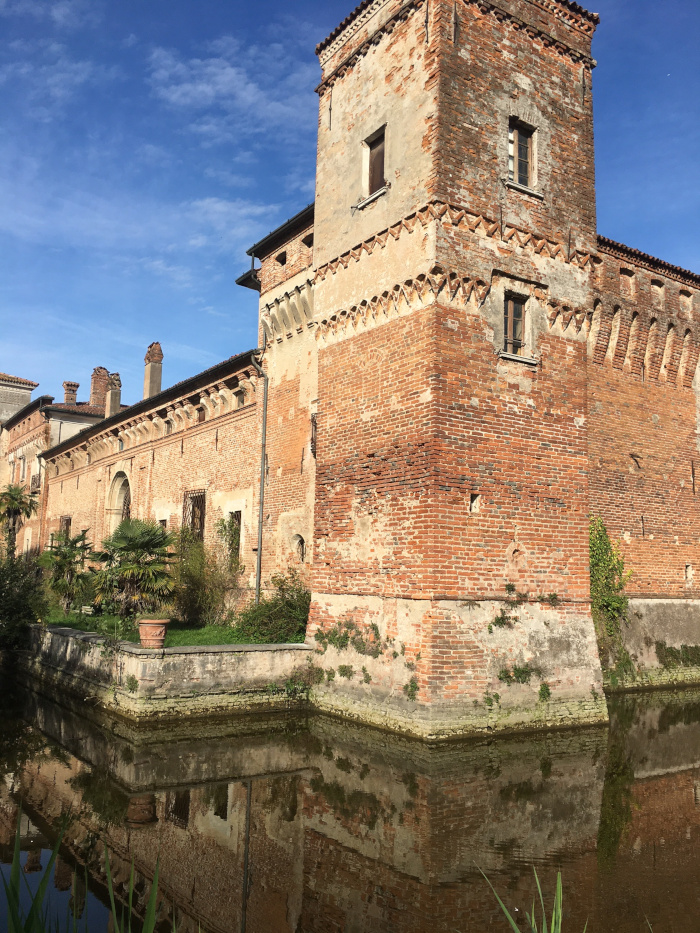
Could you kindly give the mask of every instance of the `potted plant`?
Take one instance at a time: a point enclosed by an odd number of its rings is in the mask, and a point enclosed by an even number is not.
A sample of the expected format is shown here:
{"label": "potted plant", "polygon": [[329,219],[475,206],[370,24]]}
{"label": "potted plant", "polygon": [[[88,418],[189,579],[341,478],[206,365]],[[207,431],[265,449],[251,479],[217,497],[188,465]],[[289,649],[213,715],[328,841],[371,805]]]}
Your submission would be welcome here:
{"label": "potted plant", "polygon": [[169,600],[173,592],[174,583],[170,569],[173,558],[169,551],[174,539],[159,523],[126,518],[102,544],[103,549],[93,557],[103,565],[96,573],[97,602],[108,602],[115,606],[122,619],[138,617],[141,643],[144,647],[163,648],[169,619],[143,617],[149,613],[153,614]]}

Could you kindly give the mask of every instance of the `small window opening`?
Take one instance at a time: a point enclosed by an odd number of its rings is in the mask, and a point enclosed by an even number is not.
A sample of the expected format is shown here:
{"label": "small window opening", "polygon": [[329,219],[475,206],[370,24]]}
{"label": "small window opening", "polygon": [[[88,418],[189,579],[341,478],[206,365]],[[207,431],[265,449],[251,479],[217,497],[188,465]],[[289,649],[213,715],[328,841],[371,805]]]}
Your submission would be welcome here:
{"label": "small window opening", "polygon": [[124,443],[123,439],[120,438],[118,442],[118,449],[120,452],[124,450]]}
{"label": "small window opening", "polygon": [[168,792],[166,795],[166,800],[165,817],[167,821],[182,828],[186,828],[189,821],[190,807],[190,789],[182,791]]}
{"label": "small window opening", "polygon": [[61,516],[59,523],[59,530],[61,534],[67,536],[65,537],[70,537],[71,532],[72,518],[69,516]]}
{"label": "small window opening", "polygon": [[304,538],[300,535],[295,535],[293,541],[294,549],[300,563],[305,563],[306,557],[306,544]]}
{"label": "small window opening", "polygon": [[166,421],[166,425],[165,432],[166,436],[172,434],[173,430],[173,423],[170,421]]}
{"label": "small window opening", "polygon": [[167,529],[167,519],[160,519],[158,522],[160,526],[164,529]]}
{"label": "small window opening", "polygon": [[235,392],[236,404],[237,409],[242,409],[245,405],[245,395],[243,391]]}
{"label": "small window opening", "polygon": [[314,242],[314,235],[315,234],[311,233],[306,235],[306,236],[302,238],[302,244],[309,249],[313,248]]}
{"label": "small window opening", "polygon": [[311,416],[311,439],[310,443],[312,456],[316,459],[317,447],[317,414],[313,413]]}
{"label": "small window opening", "polygon": [[214,816],[224,821],[228,820],[228,797],[229,785],[225,783],[215,785],[211,793],[211,805]]}
{"label": "small window opening", "polygon": [[694,574],[692,565],[688,563],[685,566],[685,581],[690,584],[693,582],[693,578]]}
{"label": "small window opening", "polygon": [[285,266],[287,262],[287,251],[283,251],[276,256],[276,262],[282,266]]}
{"label": "small window opening", "polygon": [[511,121],[509,136],[509,177],[511,181],[526,187],[534,187],[534,172],[533,151],[534,131],[519,121]]}
{"label": "small window opening", "polygon": [[525,308],[525,299],[514,296],[506,296],[504,308],[504,352],[516,355],[521,355],[524,343],[523,339]]}
{"label": "small window opening", "polygon": [[372,140],[367,143],[369,150],[369,175],[368,196],[370,196],[378,191],[386,185],[385,176],[385,131],[381,130]]}
{"label": "small window opening", "polygon": [[205,408],[201,407],[197,409],[197,423],[201,423],[205,422],[206,418],[206,413]]}
{"label": "small window opening", "polygon": [[476,513],[480,511],[480,495],[472,493],[470,496],[470,513]]}

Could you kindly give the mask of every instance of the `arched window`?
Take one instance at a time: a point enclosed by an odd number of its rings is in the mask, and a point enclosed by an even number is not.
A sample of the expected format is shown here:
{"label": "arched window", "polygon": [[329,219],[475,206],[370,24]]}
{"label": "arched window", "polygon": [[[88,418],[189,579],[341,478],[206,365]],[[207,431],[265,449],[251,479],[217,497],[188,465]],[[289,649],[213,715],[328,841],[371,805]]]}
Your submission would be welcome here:
{"label": "arched window", "polygon": [[293,549],[300,563],[305,563],[306,557],[306,543],[303,537],[297,534],[293,537],[292,542]]}
{"label": "arched window", "polygon": [[121,471],[115,475],[110,488],[107,511],[108,515],[108,525],[110,532],[114,531],[123,520],[131,518],[131,508],[132,500],[130,483],[125,473]]}

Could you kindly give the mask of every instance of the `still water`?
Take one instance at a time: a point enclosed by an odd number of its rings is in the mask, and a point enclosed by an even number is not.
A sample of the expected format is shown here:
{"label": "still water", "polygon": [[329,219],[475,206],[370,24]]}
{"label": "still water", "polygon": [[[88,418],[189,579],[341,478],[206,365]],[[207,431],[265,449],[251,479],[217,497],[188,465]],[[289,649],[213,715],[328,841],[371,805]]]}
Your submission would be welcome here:
{"label": "still water", "polygon": [[[25,879],[35,888],[61,825],[66,824],[63,846],[51,878],[51,914],[88,916],[90,933],[106,932],[105,846],[119,893],[124,894],[133,860],[139,915],[143,913],[157,862],[160,866],[162,930],[170,930],[175,917],[180,933],[428,933],[466,933],[509,929],[479,869],[483,869],[512,911],[529,909],[534,892],[533,865],[551,895],[558,868],[563,872],[566,933],[617,931],[648,932],[647,917],[655,933],[700,930],[700,695],[688,693],[621,697],[613,703],[611,728],[431,747],[320,717],[201,724],[147,731],[15,691],[0,698],[0,862],[8,864],[19,820]],[[0,897],[0,930],[7,927]]]}

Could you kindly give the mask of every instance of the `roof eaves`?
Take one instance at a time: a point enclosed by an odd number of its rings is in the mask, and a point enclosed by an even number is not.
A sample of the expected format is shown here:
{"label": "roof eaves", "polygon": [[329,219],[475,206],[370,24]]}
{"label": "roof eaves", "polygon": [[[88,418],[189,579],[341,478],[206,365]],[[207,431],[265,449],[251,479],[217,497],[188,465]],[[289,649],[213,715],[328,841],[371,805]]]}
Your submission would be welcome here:
{"label": "roof eaves", "polygon": [[287,221],[256,243],[247,251],[247,255],[256,258],[262,258],[271,252],[276,243],[284,242],[294,228],[302,229],[313,223],[314,218],[315,202],[312,202]]}
{"label": "roof eaves", "polygon": [[256,348],[229,358],[203,371],[164,390],[158,394],[142,400],[121,410],[108,418],[102,419],[70,438],[38,455],[46,460],[87,440],[92,433],[97,433],[118,425],[125,419],[134,417],[149,409],[161,407],[173,399],[195,389],[198,383],[205,383],[215,378],[219,370],[224,374],[228,369],[240,367],[246,358],[250,359],[260,351]]}
{"label": "roof eaves", "polygon": [[34,388],[38,387],[39,383],[34,382],[30,380],[19,377],[14,376],[10,374],[4,373],[0,373],[0,380],[10,380],[15,383],[24,387],[30,387]]}
{"label": "roof eaves", "polygon": [[[316,54],[318,55],[326,48],[366,9],[375,1],[373,0],[362,0],[362,1],[330,34],[330,35],[316,46]],[[556,0],[561,6],[577,14],[591,22],[598,25],[600,21],[599,15],[589,11],[572,0]]]}
{"label": "roof eaves", "polygon": [[35,411],[39,409],[45,409],[54,402],[54,397],[46,395],[38,397],[30,402],[4,422],[3,427],[6,431],[14,427],[23,420]]}

